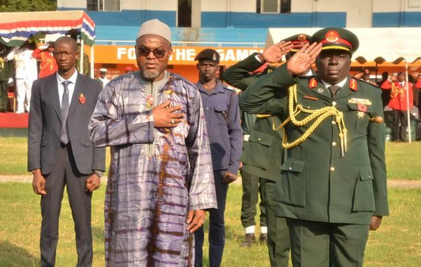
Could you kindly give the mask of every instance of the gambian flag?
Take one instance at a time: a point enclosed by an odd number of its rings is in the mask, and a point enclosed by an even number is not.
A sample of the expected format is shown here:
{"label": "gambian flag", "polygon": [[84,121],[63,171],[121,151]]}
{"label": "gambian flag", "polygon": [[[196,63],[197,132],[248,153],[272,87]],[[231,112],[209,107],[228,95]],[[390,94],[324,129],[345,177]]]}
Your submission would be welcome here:
{"label": "gambian flag", "polygon": [[64,35],[73,32],[80,36],[84,43],[91,46],[95,40],[95,22],[83,11],[46,11],[44,12],[5,12],[0,14],[0,42],[5,45],[11,47],[22,45],[28,38],[38,33],[51,34],[62,34]]}

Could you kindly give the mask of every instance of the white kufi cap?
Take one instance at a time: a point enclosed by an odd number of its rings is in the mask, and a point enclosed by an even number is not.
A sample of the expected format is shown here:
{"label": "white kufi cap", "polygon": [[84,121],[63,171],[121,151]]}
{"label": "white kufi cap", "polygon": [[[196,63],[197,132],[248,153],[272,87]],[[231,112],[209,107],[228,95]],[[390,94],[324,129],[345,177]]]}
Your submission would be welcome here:
{"label": "white kufi cap", "polygon": [[171,31],[169,27],[169,26],[162,22],[157,19],[154,19],[147,21],[142,24],[139,30],[137,37],[138,38],[144,35],[151,34],[160,36],[165,39],[171,43]]}

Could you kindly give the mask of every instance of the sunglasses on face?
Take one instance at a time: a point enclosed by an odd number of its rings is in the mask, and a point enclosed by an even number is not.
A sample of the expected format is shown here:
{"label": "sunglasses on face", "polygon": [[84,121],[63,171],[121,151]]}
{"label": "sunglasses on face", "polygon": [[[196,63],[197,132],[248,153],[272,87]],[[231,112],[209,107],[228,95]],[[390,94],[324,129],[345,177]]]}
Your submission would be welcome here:
{"label": "sunglasses on face", "polygon": [[139,47],[138,50],[138,54],[145,57],[149,55],[152,52],[156,58],[163,58],[165,55],[167,51],[163,50],[151,50],[145,47]]}

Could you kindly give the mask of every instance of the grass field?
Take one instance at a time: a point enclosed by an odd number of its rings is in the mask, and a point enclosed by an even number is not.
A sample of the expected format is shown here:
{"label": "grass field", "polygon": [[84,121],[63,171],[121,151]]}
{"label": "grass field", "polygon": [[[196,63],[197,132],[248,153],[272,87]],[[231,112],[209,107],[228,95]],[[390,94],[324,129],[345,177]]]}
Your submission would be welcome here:
{"label": "grass field", "polygon": [[[421,210],[418,205],[421,201],[421,189],[389,189],[391,215],[383,220],[383,224],[378,231],[370,233],[370,238],[367,246],[365,266],[370,267],[418,267],[421,260]],[[0,184],[0,267],[18,267],[39,266],[39,234],[41,217],[38,196],[34,194],[29,183],[16,183],[9,182]],[[243,237],[243,232],[240,221],[241,185],[233,184],[229,188],[226,215],[226,221],[227,241],[224,253],[223,266],[230,267],[269,267],[266,246],[256,245],[249,249],[239,247]],[[63,202],[60,226],[60,236],[57,254],[57,266],[62,267],[76,266],[76,253],[72,219],[68,202],[66,197]],[[105,190],[104,185],[93,195],[93,208],[94,260],[93,266],[98,267],[104,266],[103,230],[103,202]]]}
{"label": "grass field", "polygon": [[[421,171],[421,142],[403,143],[386,142],[386,160],[388,175],[388,179],[395,180],[421,180],[420,169]],[[26,171],[27,165],[27,129],[0,129],[0,157],[0,175],[25,175],[30,174]]]}
{"label": "grass field", "polygon": [[[396,189],[389,189],[390,216],[385,218],[379,230],[371,233],[367,247],[364,266],[373,267],[416,267],[420,266],[421,258],[421,211],[419,207],[421,202],[421,189]],[[33,193],[30,183],[5,182],[0,184],[0,267],[16,267],[39,266],[39,235],[41,218],[39,202],[40,198]],[[227,239],[223,261],[223,267],[269,267],[267,248],[261,245],[256,245],[249,249],[239,247],[243,237],[243,230],[240,222],[241,188],[240,184],[232,184],[229,189],[226,213],[226,227]],[[421,174],[421,142],[408,143],[387,143],[386,150],[389,179],[398,180],[420,180]],[[0,175],[26,175],[27,134],[26,130],[14,130],[0,129]],[[60,226],[60,237],[58,246],[56,266],[61,267],[75,266],[76,262],[75,242],[72,219],[66,195],[63,202]],[[105,184],[100,189],[94,193],[92,208],[92,221],[94,240],[94,267],[104,267],[103,227],[103,203],[105,191]],[[203,251],[208,251],[206,246]]]}

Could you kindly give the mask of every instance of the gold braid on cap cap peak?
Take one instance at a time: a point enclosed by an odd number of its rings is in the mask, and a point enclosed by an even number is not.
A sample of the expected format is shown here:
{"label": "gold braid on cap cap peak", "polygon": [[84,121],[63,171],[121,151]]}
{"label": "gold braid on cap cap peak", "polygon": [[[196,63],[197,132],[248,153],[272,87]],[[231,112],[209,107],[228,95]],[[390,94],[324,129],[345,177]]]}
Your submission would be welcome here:
{"label": "gold braid on cap cap peak", "polygon": [[330,45],[332,46],[326,46],[322,47],[322,50],[330,50],[328,49],[343,50],[348,52],[352,52],[351,53],[353,52],[348,48],[343,46]]}
{"label": "gold braid on cap cap peak", "polygon": [[[292,148],[300,144],[306,140],[314,131],[320,124],[324,120],[330,116],[334,116],[339,130],[339,135],[341,147],[341,153],[343,157],[347,149],[347,131],[343,117],[343,113],[334,107],[330,106],[315,110],[306,109],[300,104],[298,104],[297,97],[297,85],[295,84],[289,88],[289,94],[288,99],[289,107],[289,116],[282,124],[277,127],[275,125],[275,120],[273,119],[272,127],[274,131],[282,129],[283,133],[283,138],[282,142],[283,148],[288,149]],[[292,142],[288,142],[287,135],[284,126],[289,122],[298,127],[304,126],[314,119],[316,119],[312,125],[305,131],[303,135]],[[297,120],[296,116],[302,112],[310,114],[302,120]]]}

